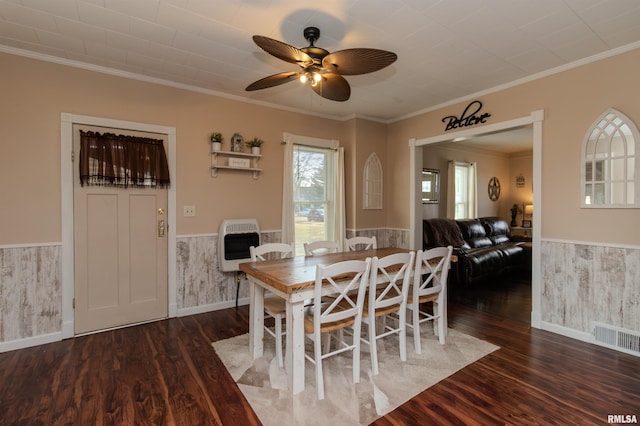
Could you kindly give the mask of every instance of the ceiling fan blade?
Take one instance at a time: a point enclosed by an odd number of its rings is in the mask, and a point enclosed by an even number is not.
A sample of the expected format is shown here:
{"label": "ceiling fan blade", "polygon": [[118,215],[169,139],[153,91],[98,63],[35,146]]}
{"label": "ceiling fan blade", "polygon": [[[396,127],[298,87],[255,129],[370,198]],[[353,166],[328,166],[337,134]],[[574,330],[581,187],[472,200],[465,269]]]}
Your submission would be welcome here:
{"label": "ceiling fan blade", "polygon": [[299,75],[299,72],[283,72],[263,78],[258,80],[246,87],[245,91],[251,91],[263,89],[272,87],[280,85],[297,79]]}
{"label": "ceiling fan blade", "polygon": [[286,43],[263,36],[255,35],[253,37],[254,42],[261,48],[268,53],[282,60],[300,65],[303,68],[313,64],[313,60],[308,54],[297,48]]}
{"label": "ceiling fan blade", "polygon": [[397,54],[379,49],[359,48],[347,49],[331,53],[325,57],[322,62],[322,66],[342,75],[354,75],[370,73],[381,69],[391,64],[397,60]]}
{"label": "ceiling fan blade", "polygon": [[324,73],[322,76],[322,80],[318,82],[315,86],[311,86],[314,91],[319,95],[327,99],[335,101],[347,101],[350,97],[350,91],[351,91],[349,83],[341,75],[333,73]]}

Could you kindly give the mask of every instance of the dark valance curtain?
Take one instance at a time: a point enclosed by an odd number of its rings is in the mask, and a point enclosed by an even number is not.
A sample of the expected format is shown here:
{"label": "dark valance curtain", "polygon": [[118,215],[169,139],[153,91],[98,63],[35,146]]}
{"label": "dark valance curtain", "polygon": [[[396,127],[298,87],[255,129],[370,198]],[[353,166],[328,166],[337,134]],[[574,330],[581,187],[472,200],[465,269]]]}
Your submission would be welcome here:
{"label": "dark valance curtain", "polygon": [[80,131],[81,142],[79,160],[81,186],[88,185],[131,187],[168,187],[170,183],[168,164],[162,140],[106,133],[88,132]]}

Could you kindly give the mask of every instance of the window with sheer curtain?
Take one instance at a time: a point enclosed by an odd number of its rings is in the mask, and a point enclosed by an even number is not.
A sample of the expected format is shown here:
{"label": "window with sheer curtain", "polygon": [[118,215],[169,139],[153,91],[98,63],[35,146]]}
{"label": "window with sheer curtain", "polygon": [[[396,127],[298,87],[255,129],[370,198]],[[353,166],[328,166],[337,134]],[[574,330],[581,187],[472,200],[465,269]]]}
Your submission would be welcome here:
{"label": "window with sheer curtain", "polygon": [[304,254],[303,243],[315,240],[328,240],[337,241],[341,244],[345,234],[344,191],[344,151],[337,141],[285,134],[283,193],[282,241],[295,243],[296,254]]}
{"label": "window with sheer curtain", "polygon": [[125,187],[168,187],[170,183],[168,163],[162,140],[142,137],[119,135],[111,133],[104,133],[80,131],[79,175],[81,185],[89,185]]}
{"label": "window with sheer curtain", "polygon": [[453,161],[449,161],[448,171],[447,196],[447,218],[458,219],[473,218],[477,217],[477,172],[476,163],[465,163]]}

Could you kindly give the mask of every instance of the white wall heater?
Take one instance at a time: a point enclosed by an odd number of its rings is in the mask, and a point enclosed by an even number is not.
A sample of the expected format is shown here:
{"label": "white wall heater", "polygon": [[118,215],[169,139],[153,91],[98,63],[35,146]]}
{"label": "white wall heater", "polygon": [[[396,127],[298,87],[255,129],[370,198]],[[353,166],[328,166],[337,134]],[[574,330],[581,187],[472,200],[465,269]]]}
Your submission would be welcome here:
{"label": "white wall heater", "polygon": [[238,271],[240,263],[251,261],[249,246],[260,246],[260,238],[259,227],[256,219],[226,219],[221,223],[218,239],[218,249],[220,264],[220,270],[224,272]]}

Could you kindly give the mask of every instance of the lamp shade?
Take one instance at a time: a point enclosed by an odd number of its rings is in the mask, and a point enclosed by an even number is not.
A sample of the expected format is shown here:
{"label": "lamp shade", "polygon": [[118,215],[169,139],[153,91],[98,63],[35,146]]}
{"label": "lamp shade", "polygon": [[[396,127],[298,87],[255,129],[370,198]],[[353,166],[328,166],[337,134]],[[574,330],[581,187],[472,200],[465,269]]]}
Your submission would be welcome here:
{"label": "lamp shade", "polygon": [[525,217],[532,217],[533,213],[533,205],[525,205],[524,208],[523,213]]}
{"label": "lamp shade", "polygon": [[527,228],[532,227],[533,209],[533,205],[524,205],[523,212],[523,217],[522,226]]}

